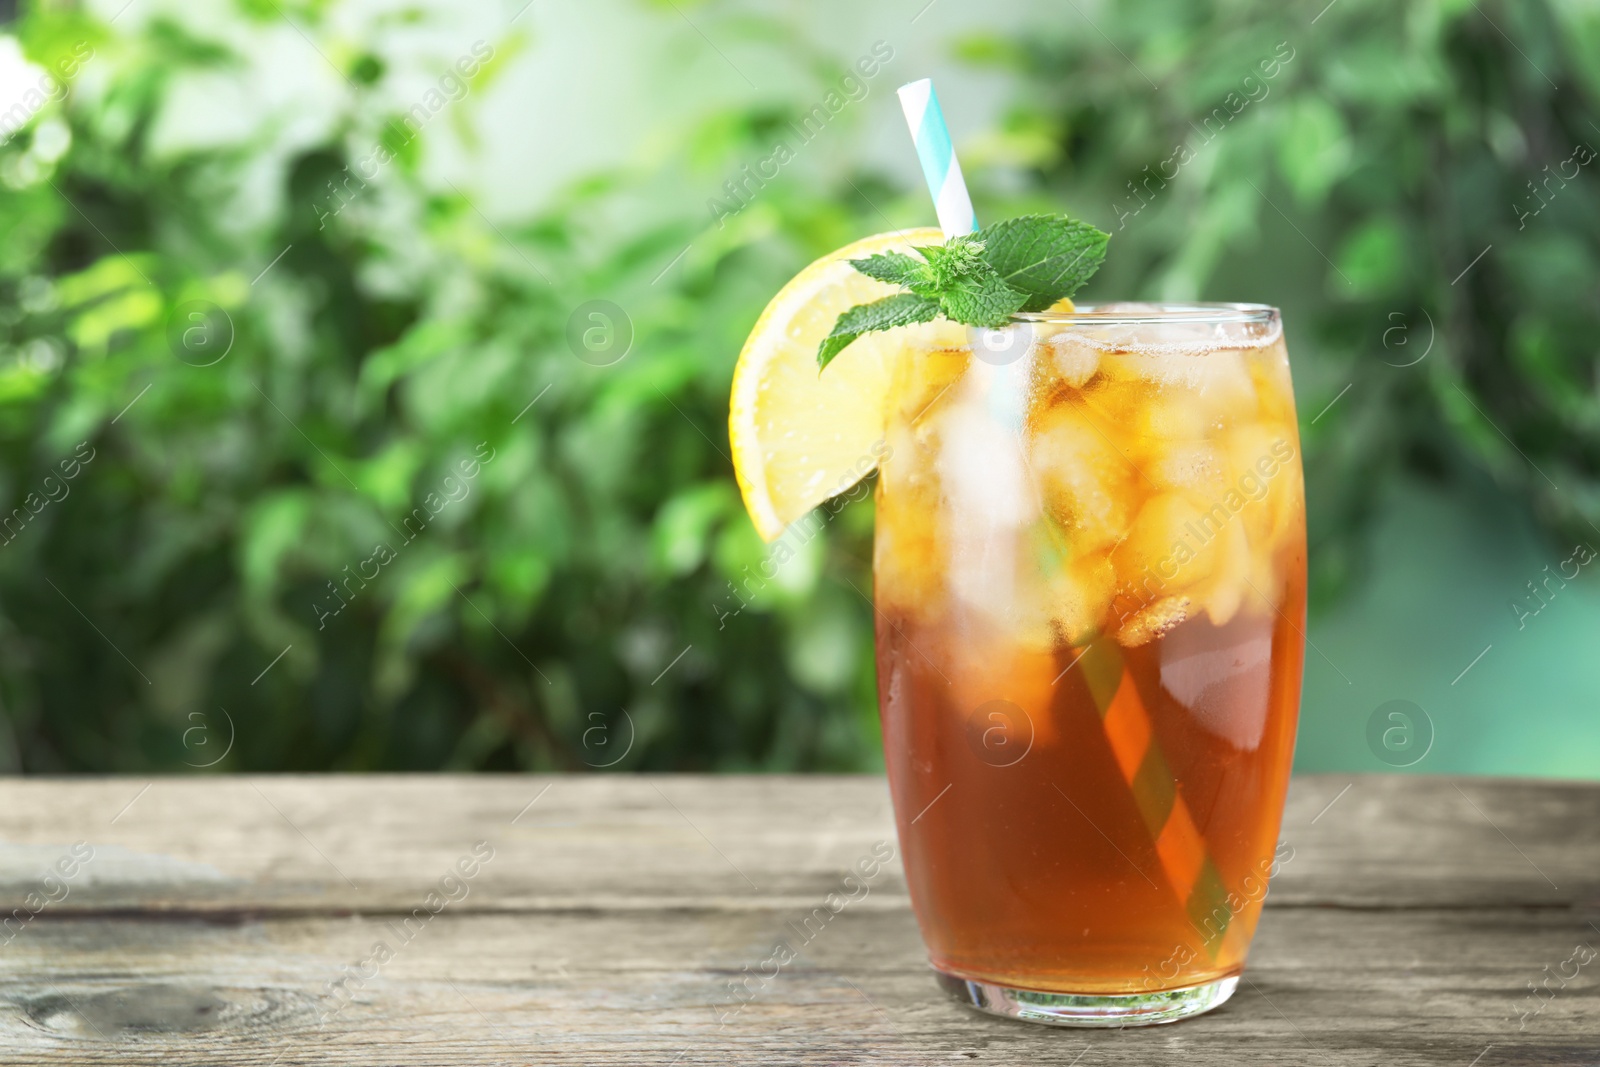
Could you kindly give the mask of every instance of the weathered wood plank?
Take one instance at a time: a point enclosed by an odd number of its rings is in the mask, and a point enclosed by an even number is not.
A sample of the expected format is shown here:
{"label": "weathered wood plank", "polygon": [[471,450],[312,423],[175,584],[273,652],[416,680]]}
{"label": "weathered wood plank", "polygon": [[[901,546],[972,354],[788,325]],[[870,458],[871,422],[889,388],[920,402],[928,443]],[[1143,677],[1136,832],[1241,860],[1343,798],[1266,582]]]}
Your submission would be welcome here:
{"label": "weathered wood plank", "polygon": [[[0,788],[0,909],[14,908],[48,866],[75,840],[93,844],[96,853],[51,911],[129,909],[282,912],[407,909],[481,839],[497,850],[462,906],[467,910],[519,910],[576,907],[757,907],[815,899],[842,868],[894,833],[883,780],[866,777],[671,777],[375,776],[7,781]],[[1272,904],[1327,903],[1369,907],[1543,905],[1600,899],[1600,785],[1383,776],[1311,776],[1294,781],[1282,836],[1296,851],[1274,884]],[[883,893],[904,893],[897,871]]]}
{"label": "weathered wood plank", "polygon": [[614,1064],[1027,1062],[1032,1063],[1578,1064],[1600,1061],[1595,947],[1600,941],[1600,785],[1323,776],[1295,782],[1282,836],[1296,849],[1274,886],[1243,989],[1223,1010],[1173,1027],[1105,1034],[1055,1031],[992,1019],[943,1001],[930,979],[898,869],[886,868],[867,895],[802,943],[796,962],[741,997],[731,990],[836,887],[842,871],[893,832],[885,789],[878,779],[378,777],[4,783],[0,791],[0,899],[13,917],[0,942],[0,1064],[35,1064]]}
{"label": "weathered wood plank", "polygon": [[[1578,944],[1600,945],[1600,935],[1580,913],[1545,909],[1356,910],[1282,907],[1265,918],[1245,983],[1233,1001],[1213,1014],[1168,1027],[1100,1033],[1057,1031],[985,1017],[941,999],[927,971],[914,924],[907,910],[851,908],[797,946],[801,955],[775,977],[735,999],[728,984],[764,960],[779,937],[794,941],[795,910],[755,908],[734,912],[641,909],[539,916],[441,913],[403,941],[386,920],[358,916],[217,922],[60,917],[39,920],[0,954],[0,1065],[40,1064],[441,1065],[497,1063],[675,1065],[977,1062],[997,1064],[1442,1064],[1593,1064],[1600,1049],[1598,960],[1542,1001],[1530,1000],[1525,985],[1558,968]],[[392,958],[369,965],[380,939],[393,948]],[[352,974],[368,976],[332,993],[328,983]]]}
{"label": "weathered wood plank", "polygon": [[1354,776],[1300,776],[1292,782],[1281,838],[1296,847],[1296,857],[1273,883],[1274,904],[1318,903],[1383,907],[1513,905],[1564,906],[1573,901],[1600,901],[1600,783],[1378,775]]}

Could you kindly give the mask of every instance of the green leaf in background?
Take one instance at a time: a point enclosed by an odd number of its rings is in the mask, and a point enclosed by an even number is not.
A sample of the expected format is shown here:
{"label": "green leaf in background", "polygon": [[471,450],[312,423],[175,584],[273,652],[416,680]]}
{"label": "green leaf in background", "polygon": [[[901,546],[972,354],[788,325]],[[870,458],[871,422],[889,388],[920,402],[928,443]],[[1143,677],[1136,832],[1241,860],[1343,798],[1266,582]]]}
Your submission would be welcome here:
{"label": "green leaf in background", "polygon": [[1365,223],[1349,235],[1341,246],[1336,260],[1343,274],[1358,293],[1364,296],[1374,296],[1394,290],[1406,277],[1409,258],[1409,250],[1401,227],[1392,220],[1380,218]]}
{"label": "green leaf in background", "polygon": [[1341,113],[1325,100],[1312,96],[1296,99],[1283,126],[1279,152],[1280,170],[1300,201],[1307,204],[1320,202],[1332,186],[1343,176],[1352,155],[1352,148]]}

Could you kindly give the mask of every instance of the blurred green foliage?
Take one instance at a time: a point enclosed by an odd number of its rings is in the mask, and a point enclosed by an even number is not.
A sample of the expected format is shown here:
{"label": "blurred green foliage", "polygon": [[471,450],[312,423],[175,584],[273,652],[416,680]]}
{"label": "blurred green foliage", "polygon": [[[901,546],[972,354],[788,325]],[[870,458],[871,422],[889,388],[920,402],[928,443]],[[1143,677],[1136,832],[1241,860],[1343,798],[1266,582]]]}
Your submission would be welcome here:
{"label": "blurred green foliage", "polygon": [[[534,219],[493,224],[454,182],[425,179],[420,148],[440,122],[455,128],[519,43],[509,37],[415,138],[386,90],[390,56],[334,52],[335,90],[263,97],[248,40],[292,31],[268,4],[196,30],[160,18],[118,33],[73,9],[33,10],[15,28],[30,58],[47,68],[86,43],[93,50],[65,103],[48,103],[0,155],[0,515],[23,507],[27,522],[0,540],[0,765],[32,771],[176,769],[222,757],[216,769],[544,768],[845,770],[879,765],[871,657],[870,500],[848,506],[736,616],[727,585],[764,558],[732,483],[724,423],[733,359],[766,298],[810,258],[866,233],[930,220],[922,191],[816,148],[719,227],[701,203],[743,164],[759,159],[846,68],[773,21],[730,16],[720,30],[797,54],[817,88],[787,104],[743,103],[684,121],[681,158],[661,169],[601,174],[572,185]],[[1553,527],[1584,530],[1599,517],[1600,404],[1595,377],[1597,218],[1594,166],[1544,192],[1540,214],[1519,221],[1534,181],[1600,135],[1590,122],[1600,76],[1600,16],[1578,4],[1340,1],[1315,19],[1266,0],[1136,0],[1017,36],[959,41],[958,57],[1006,77],[1016,102],[997,129],[957,136],[981,218],[1063,207],[1114,233],[1109,260],[1086,297],[1252,299],[1284,307],[1301,394],[1318,590],[1328,596],[1360,566],[1360,529],[1379,482],[1404,470],[1441,478],[1482,469],[1519,495]],[[607,367],[580,360],[568,340],[576,307],[612,300],[632,322],[632,351]],[[170,128],[185,92],[249,98],[228,136],[188,140]],[[383,144],[381,175],[350,184]],[[82,441],[94,457],[63,480]]]}
{"label": "blurred green foliage", "polygon": [[[764,554],[732,487],[723,427],[731,365],[754,312],[800,261],[861,231],[861,213],[776,190],[655,279],[707,222],[702,214],[603,224],[648,182],[610,175],[580,184],[542,215],[514,228],[489,223],[461,190],[430,191],[418,178],[417,137],[365,188],[348,171],[382,141],[405,141],[373,85],[312,99],[324,113],[255,107],[229,147],[161,148],[166,111],[185,84],[251,83],[249,57],[165,20],[123,37],[76,14],[34,13],[19,28],[30,55],[44,65],[82,39],[94,49],[68,106],[50,109],[3,150],[5,357],[0,383],[5,508],[19,506],[85,440],[96,457],[0,551],[0,654],[10,764],[32,770],[124,770],[206,763],[237,733],[222,768],[584,767],[628,754],[619,767],[857,767],[872,759],[874,733],[865,611],[845,581],[823,587],[823,568],[845,569],[865,589],[869,517],[853,511],[824,535],[854,547],[829,558],[820,540],[738,617],[718,619],[727,581]],[[566,340],[570,312],[594,296],[618,302],[632,319],[636,352],[612,367],[580,362]],[[777,117],[755,115],[715,132],[719,167]],[[459,469],[483,443],[493,457],[469,483]],[[412,516],[430,497],[445,504],[418,535]],[[355,56],[350,71],[381,71],[381,58]]]}

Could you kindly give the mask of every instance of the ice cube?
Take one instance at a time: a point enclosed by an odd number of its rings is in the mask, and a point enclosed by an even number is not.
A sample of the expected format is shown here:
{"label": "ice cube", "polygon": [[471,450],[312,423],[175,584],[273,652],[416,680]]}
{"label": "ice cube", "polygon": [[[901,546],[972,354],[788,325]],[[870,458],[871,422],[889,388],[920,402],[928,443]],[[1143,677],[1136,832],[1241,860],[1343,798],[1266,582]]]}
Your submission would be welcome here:
{"label": "ice cube", "polygon": [[1246,364],[1254,385],[1263,421],[1292,425],[1296,424],[1293,395],[1286,353],[1280,341],[1269,346],[1251,350],[1246,356]]}
{"label": "ice cube", "polygon": [[1048,583],[1052,627],[1057,643],[1070,648],[1084,645],[1103,630],[1115,588],[1115,571],[1106,552],[1097,552],[1071,561],[1059,573],[1056,579]]}
{"label": "ice cube", "polygon": [[1140,468],[1157,488],[1165,490],[1180,490],[1210,499],[1224,493],[1226,469],[1215,447],[1208,442],[1181,439],[1176,441],[1148,440],[1144,443],[1144,458]]}
{"label": "ice cube", "polygon": [[908,616],[928,621],[937,619],[945,613],[947,597],[944,580],[949,552],[943,534],[945,520],[941,497],[942,489],[935,460],[941,449],[940,420],[936,417],[913,423],[898,419],[891,421],[886,438],[889,449],[879,468],[877,521],[874,542],[874,582],[878,597]]}
{"label": "ice cube", "polygon": [[1188,617],[1192,605],[1188,596],[1169,596],[1161,599],[1133,613],[1121,622],[1116,633],[1116,640],[1123,645],[1133,647],[1142,645],[1171,631]]}
{"label": "ice cube", "polygon": [[1003,621],[1003,627],[1019,646],[1045,650],[1082,645],[1104,631],[1115,586],[1115,573],[1104,551],[1076,557],[1069,543],[1047,517],[1034,525],[1021,543],[1021,551],[1015,556],[1017,594],[1011,615]]}
{"label": "ice cube", "polygon": [[1161,393],[1187,396],[1207,418],[1253,418],[1257,411],[1256,387],[1244,353],[1235,349],[1167,345],[1137,347],[1104,355],[1099,364],[1108,376],[1125,381],[1140,381],[1160,387]]}
{"label": "ice cube", "polygon": [[1126,538],[1111,553],[1120,584],[1130,589],[1155,589],[1167,596],[1201,588],[1214,572],[1218,562],[1220,532],[1232,516],[1221,503],[1206,508],[1182,492],[1168,492],[1150,498],[1139,511]]}
{"label": "ice cube", "polygon": [[936,464],[943,491],[945,533],[950,549],[948,564],[951,593],[993,617],[1006,618],[1014,613],[1018,592],[1018,531],[1038,516],[1037,498],[1024,462],[1021,437],[990,410],[992,402],[1005,406],[1006,400],[971,380],[961,386],[961,397],[940,415],[943,445]]}
{"label": "ice cube", "polygon": [[1073,388],[1082,388],[1098,371],[1101,352],[1095,347],[1076,338],[1071,333],[1061,333],[1044,340],[1043,345],[1047,350],[1049,358],[1041,367],[1042,373],[1054,375],[1056,381]]}
{"label": "ice cube", "polygon": [[1232,429],[1224,438],[1229,462],[1228,483],[1232,493],[1229,501],[1241,515],[1255,552],[1268,551],[1281,540],[1290,526],[1298,520],[1301,505],[1297,437],[1294,429],[1247,422]]}
{"label": "ice cube", "polygon": [[1151,448],[1158,450],[1177,444],[1186,444],[1204,440],[1214,432],[1219,421],[1209,409],[1197,402],[1192,392],[1181,390],[1166,390],[1149,397],[1129,424],[1135,428],[1138,439]]}
{"label": "ice cube", "polygon": [[948,550],[943,540],[937,511],[922,513],[902,505],[890,506],[886,504],[879,512],[874,539],[874,595],[879,608],[898,612],[926,623],[934,622],[944,615],[948,606],[944,580]]}
{"label": "ice cube", "polygon": [[1140,495],[1136,473],[1129,460],[1118,452],[1107,432],[1086,409],[1083,401],[1061,400],[1039,416],[1029,448],[1029,462],[1039,480],[1047,512],[1066,531],[1075,555],[1082,556],[1106,548],[1123,536]]}
{"label": "ice cube", "polygon": [[897,371],[891,395],[894,407],[889,416],[915,422],[927,418],[949,399],[966,373],[971,360],[970,353],[962,346],[940,347],[938,334],[928,334],[921,338],[922,343],[908,347]]}
{"label": "ice cube", "polygon": [[1215,569],[1203,588],[1203,607],[1214,625],[1225,626],[1239,610],[1249,592],[1247,584],[1252,562],[1251,547],[1240,518],[1236,516],[1216,534],[1217,549]]}
{"label": "ice cube", "polygon": [[1229,419],[1253,418],[1257,411],[1257,398],[1255,385],[1246,361],[1246,354],[1236,349],[1220,349],[1191,357],[1200,366],[1195,381],[1195,390],[1199,399],[1221,417]]}
{"label": "ice cube", "polygon": [[977,525],[1015,527],[1034,513],[1033,494],[1027,480],[1019,438],[996,423],[986,412],[965,402],[944,413],[943,446],[939,455],[939,470],[951,508]]}
{"label": "ice cube", "polygon": [[1278,556],[1274,551],[1252,551],[1249,572],[1246,579],[1244,597],[1241,607],[1241,614],[1260,616],[1273,616],[1279,608],[1282,590]]}

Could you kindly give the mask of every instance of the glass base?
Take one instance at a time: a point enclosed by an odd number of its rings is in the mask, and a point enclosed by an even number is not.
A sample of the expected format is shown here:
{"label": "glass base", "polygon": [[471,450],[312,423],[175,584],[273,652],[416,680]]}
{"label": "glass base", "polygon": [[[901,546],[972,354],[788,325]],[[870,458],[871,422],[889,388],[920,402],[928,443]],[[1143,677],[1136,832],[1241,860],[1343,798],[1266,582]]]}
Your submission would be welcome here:
{"label": "glass base", "polygon": [[1019,989],[953,975],[934,969],[940,986],[960,1002],[995,1015],[1054,1026],[1113,1028],[1169,1023],[1208,1011],[1228,1001],[1238,984],[1238,976],[1231,976],[1200,985],[1148,993],[1120,994],[1076,994]]}

